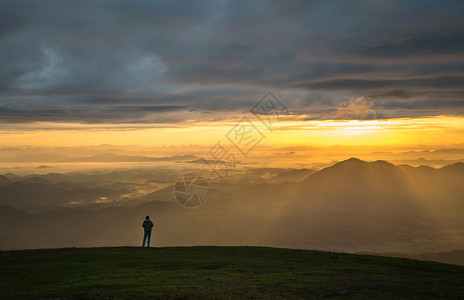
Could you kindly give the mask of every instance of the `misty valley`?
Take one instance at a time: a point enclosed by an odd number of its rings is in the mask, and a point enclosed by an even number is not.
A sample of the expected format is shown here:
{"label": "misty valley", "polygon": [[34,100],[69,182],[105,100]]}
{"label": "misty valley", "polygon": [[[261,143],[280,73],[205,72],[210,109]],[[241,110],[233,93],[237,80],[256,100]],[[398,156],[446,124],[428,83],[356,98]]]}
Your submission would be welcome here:
{"label": "misty valley", "polygon": [[113,246],[129,245],[139,246],[142,234],[141,224],[145,215],[150,215],[155,225],[152,240],[153,246],[196,245],[254,245],[350,252],[405,253],[413,254],[460,250],[464,242],[464,163],[457,163],[439,168],[423,166],[395,165],[385,161],[367,161],[351,158],[319,170],[311,169],[248,167],[234,170],[221,181],[210,181],[208,199],[201,207],[190,209],[180,206],[173,198],[173,186],[180,174],[202,170],[197,164],[183,163],[181,168],[168,166],[123,168],[110,170],[83,170],[59,173],[24,174],[20,175],[9,172],[0,176],[0,249]]}

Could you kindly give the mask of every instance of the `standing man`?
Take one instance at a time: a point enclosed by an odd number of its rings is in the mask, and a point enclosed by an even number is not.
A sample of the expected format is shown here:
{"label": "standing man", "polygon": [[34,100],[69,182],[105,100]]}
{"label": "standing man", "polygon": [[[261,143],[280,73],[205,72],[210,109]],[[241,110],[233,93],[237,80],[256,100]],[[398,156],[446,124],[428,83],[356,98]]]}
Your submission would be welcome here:
{"label": "standing man", "polygon": [[[150,247],[151,232],[152,232],[153,223],[150,219],[149,216],[146,216],[146,218],[142,225],[142,226],[144,229],[144,235],[142,247],[146,246],[145,245],[146,239],[147,241],[147,247]],[[148,236],[148,241],[147,239]]]}

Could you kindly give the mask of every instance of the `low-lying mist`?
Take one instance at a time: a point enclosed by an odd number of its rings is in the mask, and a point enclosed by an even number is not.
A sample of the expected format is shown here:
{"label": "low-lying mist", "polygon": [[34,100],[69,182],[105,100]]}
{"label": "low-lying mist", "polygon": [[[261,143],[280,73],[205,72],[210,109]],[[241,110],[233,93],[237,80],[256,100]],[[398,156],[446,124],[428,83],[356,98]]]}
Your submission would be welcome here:
{"label": "low-lying mist", "polygon": [[187,245],[256,245],[354,252],[364,251],[381,252],[421,253],[462,249],[464,244],[464,185],[464,163],[457,163],[441,168],[396,165],[383,161],[367,162],[352,158],[319,170],[305,168],[253,167],[248,166],[230,173],[224,180],[210,182],[208,199],[201,207],[186,209],[174,200],[173,187],[180,174],[201,169],[196,164],[174,163],[172,168],[166,165],[117,169],[19,175],[9,172],[0,176],[0,248],[4,250],[32,248],[140,245],[143,233],[141,225],[146,215],[150,215],[155,225],[152,244],[156,246]]}

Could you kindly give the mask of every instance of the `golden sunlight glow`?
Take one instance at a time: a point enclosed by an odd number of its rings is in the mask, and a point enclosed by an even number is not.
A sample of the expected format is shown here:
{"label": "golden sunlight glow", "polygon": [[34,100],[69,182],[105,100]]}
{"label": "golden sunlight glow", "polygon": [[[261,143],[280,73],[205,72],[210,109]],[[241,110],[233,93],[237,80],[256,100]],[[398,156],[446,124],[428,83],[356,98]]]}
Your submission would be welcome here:
{"label": "golden sunlight glow", "polygon": [[[292,145],[426,145],[446,145],[464,142],[464,117],[450,116],[439,116],[437,117],[392,119],[382,120],[345,120],[283,121],[274,123],[271,132],[258,121],[252,120],[253,124],[267,137],[262,143],[271,146]],[[213,144],[224,137],[227,132],[236,124],[237,120],[227,122],[201,123],[187,124],[181,123],[175,126],[163,124],[151,125],[118,124],[112,125],[39,123],[15,125],[15,127],[5,128],[0,132],[0,146],[19,146],[23,145],[40,146],[73,146],[107,144],[120,145],[187,145],[191,144],[208,145]]]}
{"label": "golden sunlight glow", "polygon": [[332,120],[278,123],[276,133],[271,136],[275,143],[292,145],[415,145],[419,144],[436,145],[446,145],[460,143],[464,140],[464,118],[452,116],[438,116],[440,117],[391,119],[385,120]]}

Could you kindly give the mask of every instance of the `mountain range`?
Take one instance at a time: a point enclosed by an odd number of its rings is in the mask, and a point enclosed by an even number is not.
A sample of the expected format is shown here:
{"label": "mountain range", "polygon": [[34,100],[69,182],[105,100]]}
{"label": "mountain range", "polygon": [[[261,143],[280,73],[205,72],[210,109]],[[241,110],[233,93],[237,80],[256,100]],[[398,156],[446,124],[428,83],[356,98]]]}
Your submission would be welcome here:
{"label": "mountain range", "polygon": [[[141,223],[145,215],[150,215],[155,222],[154,245],[259,245],[354,252],[365,251],[380,252],[422,253],[462,249],[464,245],[464,200],[463,196],[464,163],[458,163],[437,169],[429,167],[412,167],[405,165],[396,165],[383,161],[365,162],[354,157],[318,171],[272,170],[248,170],[246,174],[210,184],[209,199],[203,206],[195,209],[184,209],[173,200],[171,184],[142,196],[143,201],[126,201],[124,205],[112,203],[91,206],[65,207],[55,206],[52,210],[28,211],[17,204],[24,200],[20,197],[30,195],[45,203],[51,199],[72,199],[82,197],[84,181],[74,189],[60,187],[58,182],[48,184],[36,178],[29,182],[12,182],[13,175],[0,177],[0,239],[0,249],[78,246],[98,246],[139,245],[141,237]],[[85,191],[89,195],[110,198],[119,185],[122,193],[128,178],[137,178],[137,169],[119,173],[126,178],[107,191],[95,185]],[[287,180],[276,180],[276,177],[288,177]],[[245,182],[239,179],[246,175]],[[167,177],[174,178],[174,172]],[[154,179],[162,180],[162,175]]]}

